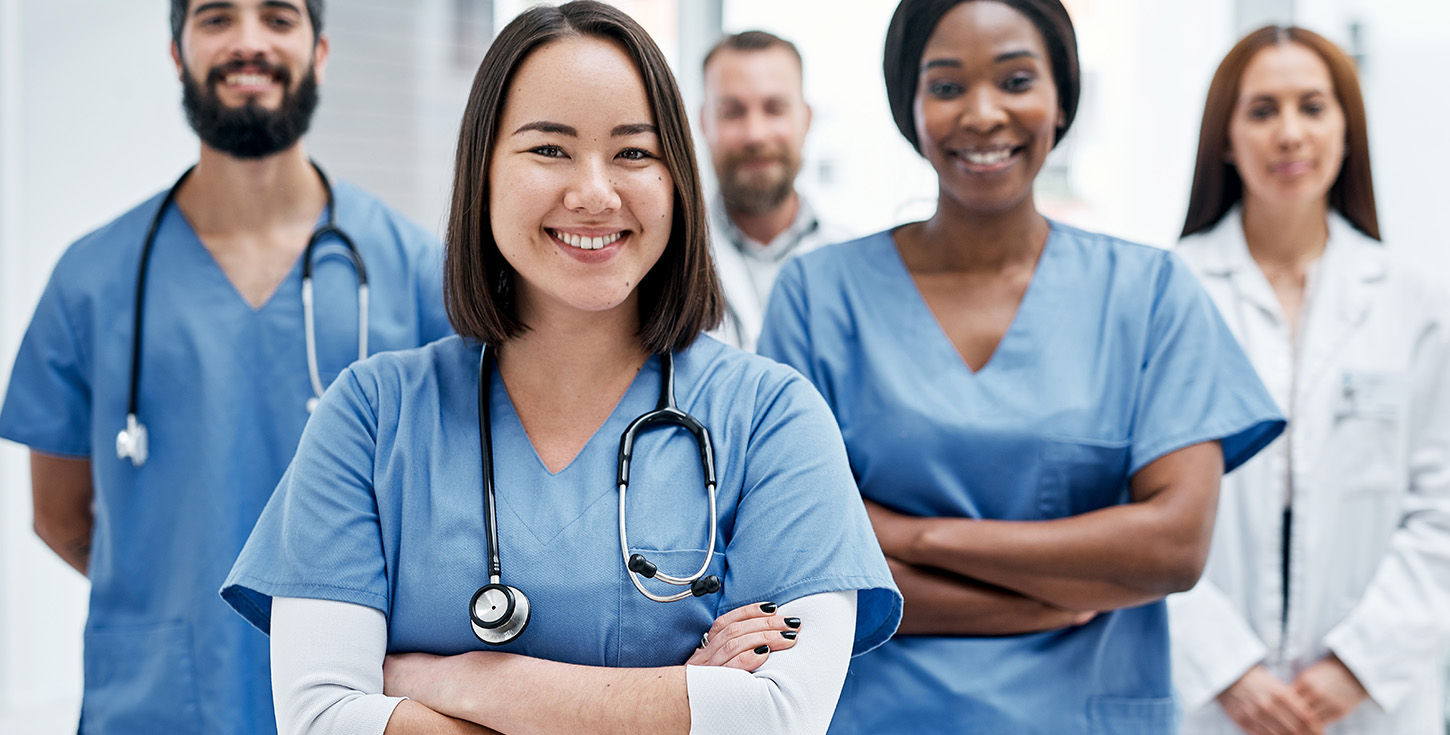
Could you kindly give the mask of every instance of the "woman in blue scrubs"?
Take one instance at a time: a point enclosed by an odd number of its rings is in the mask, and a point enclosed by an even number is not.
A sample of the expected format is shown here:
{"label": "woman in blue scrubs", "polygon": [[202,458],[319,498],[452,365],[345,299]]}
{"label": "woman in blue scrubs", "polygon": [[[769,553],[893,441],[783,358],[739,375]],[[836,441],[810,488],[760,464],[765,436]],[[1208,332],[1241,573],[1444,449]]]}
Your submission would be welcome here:
{"label": "woman in blue scrubs", "polygon": [[[606,4],[576,2],[528,10],[503,29],[480,66],[462,125],[447,239],[445,287],[449,316],[461,337],[359,364],[343,374],[322,399],[288,471],[222,590],[225,600],[272,637],[274,691],[283,732],[649,732],[654,733],[825,732],[851,656],[883,643],[899,622],[901,602],[855,490],[840,434],[817,392],[793,370],[700,336],[721,319],[722,299],[708,255],[705,214],[684,107],[663,55],[636,22]],[[677,406],[703,424],[714,449],[718,522],[710,508],[701,451],[689,433],[670,425],[640,433],[633,443],[626,496],[616,475],[625,427],[662,403],[669,366]],[[623,555],[642,554],[665,574],[684,575],[702,566],[717,580],[676,602],[658,603],[637,591]],[[500,608],[521,616],[526,597],[528,623],[511,641],[492,626]],[[499,569],[492,569],[486,525],[496,522]],[[658,596],[681,589],[641,577],[637,583]],[[516,592],[474,595],[493,577]],[[495,491],[484,493],[486,466]]]}
{"label": "woman in blue scrubs", "polygon": [[1046,219],[1035,207],[1032,184],[1049,151],[1068,130],[1077,107],[1078,69],[1072,23],[1057,0],[903,0],[888,30],[884,64],[888,94],[898,128],[939,174],[938,210],[932,218],[802,256],[785,267],[772,298],[759,350],[800,369],[832,405],[878,536],[908,605],[898,636],[853,661],[831,733],[1173,733],[1176,725],[1163,595],[1193,586],[1207,556],[1219,478],[1270,442],[1284,427],[1272,402],[1191,273],[1169,252],[1083,231]]}

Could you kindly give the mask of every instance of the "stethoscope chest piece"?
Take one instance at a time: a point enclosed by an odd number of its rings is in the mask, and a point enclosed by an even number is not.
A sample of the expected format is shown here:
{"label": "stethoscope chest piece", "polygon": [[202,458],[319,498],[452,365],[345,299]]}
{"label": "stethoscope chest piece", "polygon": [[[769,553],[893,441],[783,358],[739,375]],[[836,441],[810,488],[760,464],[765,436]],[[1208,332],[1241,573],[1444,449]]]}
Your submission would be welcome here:
{"label": "stethoscope chest piece", "polygon": [[527,627],[530,619],[530,605],[527,596],[516,588],[496,583],[490,583],[478,589],[470,601],[470,616],[473,632],[482,642],[492,645],[503,645],[511,642],[521,635]]}

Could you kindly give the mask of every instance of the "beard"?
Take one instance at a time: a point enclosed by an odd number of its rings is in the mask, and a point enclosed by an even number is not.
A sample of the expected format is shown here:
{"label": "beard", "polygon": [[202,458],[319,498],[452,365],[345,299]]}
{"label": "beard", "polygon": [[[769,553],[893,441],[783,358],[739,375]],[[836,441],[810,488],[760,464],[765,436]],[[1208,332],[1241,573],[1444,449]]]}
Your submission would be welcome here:
{"label": "beard", "polygon": [[[318,100],[315,70],[310,65],[295,89],[291,89],[291,74],[287,68],[263,62],[234,60],[212,68],[203,84],[198,82],[188,69],[183,69],[183,105],[189,124],[206,145],[238,158],[255,159],[271,155],[293,146],[307,130]],[[285,90],[279,107],[275,110],[265,109],[252,98],[242,107],[228,107],[222,103],[216,93],[217,85],[223,82],[226,76],[245,67],[271,75]]]}
{"label": "beard", "polygon": [[[784,148],[749,147],[726,155],[716,163],[720,194],[730,208],[745,214],[762,214],[775,209],[787,200],[794,190],[794,181],[801,167],[800,156]],[[746,164],[758,163],[763,160],[779,162],[778,170],[743,170]]]}

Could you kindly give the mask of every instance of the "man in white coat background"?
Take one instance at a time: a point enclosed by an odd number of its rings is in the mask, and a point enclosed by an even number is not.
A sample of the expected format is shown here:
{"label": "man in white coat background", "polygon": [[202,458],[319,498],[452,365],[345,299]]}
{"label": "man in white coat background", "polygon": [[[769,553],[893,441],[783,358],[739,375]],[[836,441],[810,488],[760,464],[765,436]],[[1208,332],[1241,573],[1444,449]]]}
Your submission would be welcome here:
{"label": "man in white coat background", "polygon": [[727,300],[727,321],[715,334],[723,340],[752,351],[762,326],[765,305],[779,271],[787,259],[828,243],[845,239],[839,231],[824,224],[795,186],[812,113],[803,96],[801,55],[793,43],[765,31],[746,31],[725,37],[705,56],[701,124],[717,178],[718,191],[710,210],[712,250]]}

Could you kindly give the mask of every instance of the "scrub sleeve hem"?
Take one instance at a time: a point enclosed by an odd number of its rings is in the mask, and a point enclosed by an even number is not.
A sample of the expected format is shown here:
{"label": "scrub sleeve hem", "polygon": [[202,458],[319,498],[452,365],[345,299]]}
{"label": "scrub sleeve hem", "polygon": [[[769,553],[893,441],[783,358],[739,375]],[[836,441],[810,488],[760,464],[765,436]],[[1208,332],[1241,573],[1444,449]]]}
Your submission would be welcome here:
{"label": "scrub sleeve hem", "polygon": [[774,592],[769,601],[779,605],[812,595],[851,590],[857,591],[857,615],[852,657],[862,655],[882,645],[893,635],[901,620],[903,608],[902,599],[892,586],[883,586],[883,580],[877,577],[857,575],[807,579]]}
{"label": "scrub sleeve hem", "polygon": [[[1223,448],[1224,456],[1225,474],[1235,469],[1269,444],[1283,432],[1287,422],[1276,416],[1268,415],[1255,418],[1246,423],[1237,422],[1177,435],[1148,444],[1141,453],[1142,459],[1135,457],[1127,476],[1132,477],[1149,464],[1175,451],[1198,444],[1217,440]],[[1234,440],[1246,441],[1246,444]]]}
{"label": "scrub sleeve hem", "polygon": [[92,452],[89,444],[51,437],[39,436],[22,430],[7,428],[0,428],[0,439],[8,440],[28,448],[32,451],[61,458],[76,459],[92,459]]}
{"label": "scrub sleeve hem", "polygon": [[220,596],[250,623],[263,633],[270,634],[271,600],[280,597],[319,599],[356,604],[375,609],[388,615],[388,601],[386,597],[367,591],[318,583],[276,583],[245,575],[237,575],[230,579],[220,591]]}

